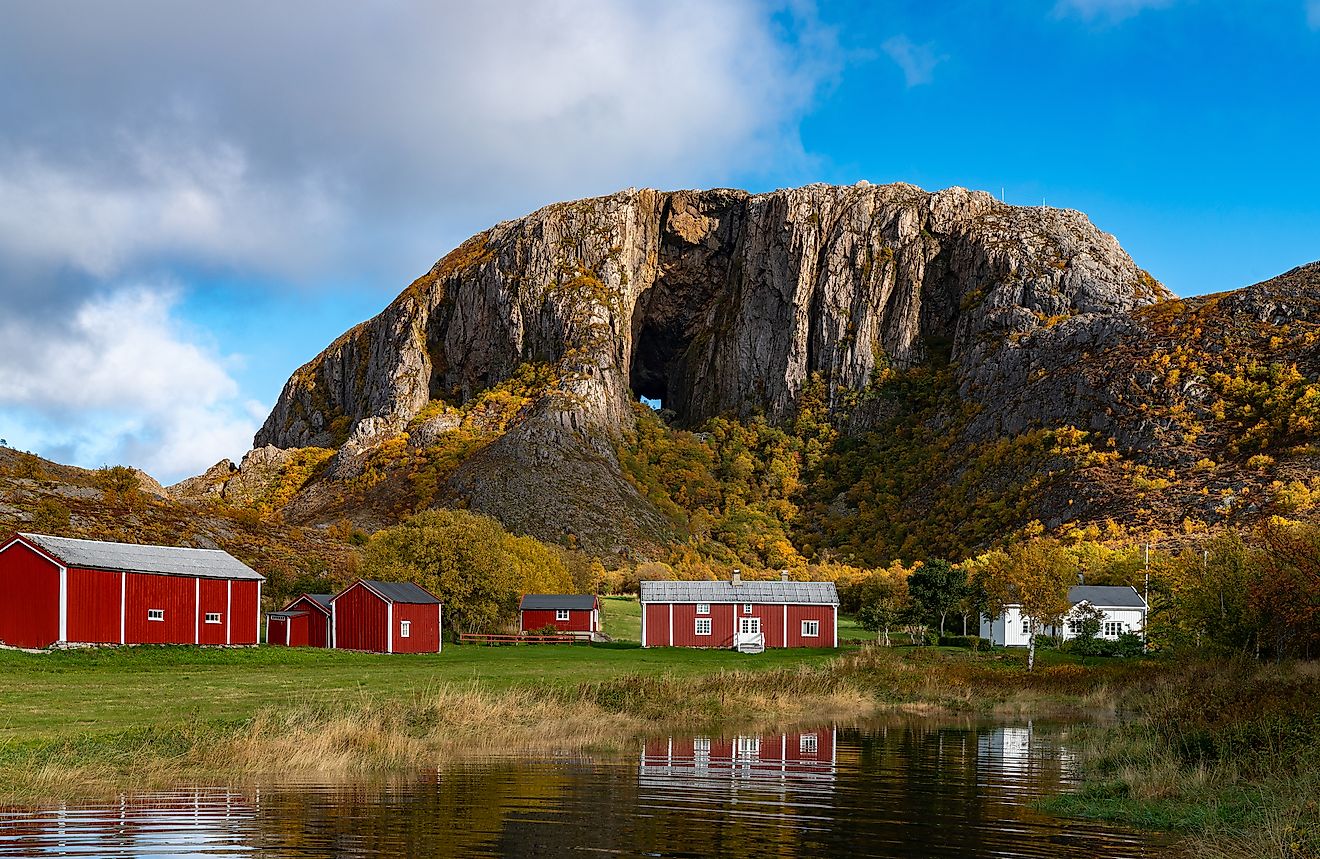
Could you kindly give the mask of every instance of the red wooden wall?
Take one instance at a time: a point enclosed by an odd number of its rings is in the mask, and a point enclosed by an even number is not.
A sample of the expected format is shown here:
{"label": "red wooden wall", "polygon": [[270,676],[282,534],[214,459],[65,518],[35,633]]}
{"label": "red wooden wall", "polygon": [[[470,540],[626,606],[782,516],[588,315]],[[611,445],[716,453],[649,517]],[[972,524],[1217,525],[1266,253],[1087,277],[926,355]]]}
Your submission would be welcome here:
{"label": "red wooden wall", "polygon": [[82,643],[119,643],[121,639],[120,606],[124,574],[117,572],[69,568],[67,574],[67,641]]}
{"label": "red wooden wall", "polygon": [[387,604],[362,584],[358,582],[336,597],[333,604],[335,608],[335,646],[340,649],[386,652]]}
{"label": "red wooden wall", "polygon": [[46,647],[59,639],[59,575],[58,566],[23,544],[15,543],[0,554],[0,642],[13,646],[32,648]]}
{"label": "red wooden wall", "polygon": [[[751,613],[744,612],[745,604],[711,603],[709,615],[698,615],[696,603],[672,603],[673,642],[669,640],[671,604],[648,603],[645,610],[645,645],[721,648],[731,648],[741,617],[758,618],[766,647],[834,647],[834,606],[823,605],[751,604]],[[816,637],[804,637],[801,633],[802,620],[819,620],[820,635]],[[711,636],[696,635],[696,619],[709,617],[711,621]],[[785,620],[787,620],[787,642],[785,642]]]}
{"label": "red wooden wall", "polygon": [[330,646],[329,637],[330,618],[323,611],[320,605],[310,598],[300,597],[288,606],[285,610],[292,611],[304,611],[308,613],[307,624],[307,646],[326,648]]}
{"label": "red wooden wall", "polygon": [[[395,653],[434,653],[440,650],[440,606],[436,604],[404,604],[396,603],[393,608],[394,636],[393,645]],[[400,625],[402,621],[411,621],[410,635],[407,639],[400,636]]]}
{"label": "red wooden wall", "polygon": [[[193,643],[195,634],[194,611],[196,588],[195,579],[177,576],[138,574],[129,574],[126,585],[125,622],[127,644],[170,644]],[[148,611],[159,608],[164,611],[164,621],[148,621]]]}
{"label": "red wooden wall", "polygon": [[593,632],[591,610],[570,610],[570,619],[566,621],[556,620],[556,610],[521,610],[521,631],[528,632],[542,629],[548,626],[553,626],[558,630],[564,632]]}
{"label": "red wooden wall", "polygon": [[288,628],[289,617],[268,617],[267,634],[267,639],[266,644],[273,646],[286,646],[289,642],[290,632]]}
{"label": "red wooden wall", "polygon": [[232,645],[254,645],[258,643],[259,582],[250,580],[233,580],[232,585],[231,596],[230,639]]}

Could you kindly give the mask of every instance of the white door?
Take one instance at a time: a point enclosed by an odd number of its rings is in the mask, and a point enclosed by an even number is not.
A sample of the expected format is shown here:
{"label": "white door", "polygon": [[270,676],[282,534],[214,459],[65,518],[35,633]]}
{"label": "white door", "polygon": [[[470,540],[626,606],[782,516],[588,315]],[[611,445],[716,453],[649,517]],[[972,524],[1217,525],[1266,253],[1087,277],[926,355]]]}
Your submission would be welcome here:
{"label": "white door", "polygon": [[755,635],[760,634],[761,630],[760,622],[760,618],[752,617],[744,617],[740,619],[740,634],[747,635]]}

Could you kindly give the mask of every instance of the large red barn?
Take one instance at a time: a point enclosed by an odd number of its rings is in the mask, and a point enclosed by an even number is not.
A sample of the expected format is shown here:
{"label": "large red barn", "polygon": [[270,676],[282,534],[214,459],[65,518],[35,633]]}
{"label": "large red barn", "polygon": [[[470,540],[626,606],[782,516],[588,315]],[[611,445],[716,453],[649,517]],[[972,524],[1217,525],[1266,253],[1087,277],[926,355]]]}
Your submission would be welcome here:
{"label": "large red barn", "polygon": [[599,600],[593,595],[528,594],[523,597],[520,606],[520,632],[528,633],[552,627],[559,632],[576,634],[582,637],[591,637],[602,631]]}
{"label": "large red barn", "polygon": [[303,646],[326,648],[330,647],[331,629],[331,594],[303,594],[277,612],[267,613],[266,644],[298,647]]}
{"label": "large red barn", "polygon": [[159,644],[256,645],[262,576],[224,551],[115,543],[20,533],[0,547],[0,643],[23,648],[43,648],[58,644]]}
{"label": "large red barn", "polygon": [[833,582],[792,582],[785,577],[771,581],[743,581],[737,572],[729,581],[641,581],[642,646],[676,646],[710,648],[732,648],[756,653],[768,647],[837,647],[838,596]]}
{"label": "large red barn", "polygon": [[331,622],[332,648],[387,653],[424,653],[441,652],[442,601],[415,583],[359,580],[331,599]]}

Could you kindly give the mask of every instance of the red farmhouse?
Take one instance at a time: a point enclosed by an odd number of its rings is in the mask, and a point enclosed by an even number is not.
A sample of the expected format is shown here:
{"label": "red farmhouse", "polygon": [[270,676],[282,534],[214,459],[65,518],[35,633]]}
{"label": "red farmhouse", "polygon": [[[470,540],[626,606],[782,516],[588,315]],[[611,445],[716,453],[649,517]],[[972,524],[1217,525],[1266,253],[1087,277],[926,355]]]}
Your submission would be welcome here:
{"label": "red farmhouse", "polygon": [[768,647],[837,647],[838,596],[833,582],[790,582],[786,576],[776,581],[742,581],[736,571],[730,581],[645,581],[640,584],[643,647],[676,646],[737,649],[746,652],[759,652]]}
{"label": "red farmhouse", "polygon": [[123,544],[20,533],[0,547],[0,643],[25,648],[43,648],[55,644],[153,644],[256,645],[262,576],[225,552],[214,550]]}
{"label": "red farmhouse", "polygon": [[325,648],[330,647],[331,619],[331,594],[304,594],[291,602],[281,611],[268,613],[267,618],[266,643],[272,645],[295,646],[307,646]]}
{"label": "red farmhouse", "polygon": [[331,599],[331,622],[332,648],[388,653],[428,653],[441,651],[441,600],[414,583],[359,580]]}
{"label": "red farmhouse", "polygon": [[592,595],[529,594],[523,597],[520,607],[520,631],[526,633],[552,627],[562,633],[576,633],[588,638],[601,631],[599,599]]}

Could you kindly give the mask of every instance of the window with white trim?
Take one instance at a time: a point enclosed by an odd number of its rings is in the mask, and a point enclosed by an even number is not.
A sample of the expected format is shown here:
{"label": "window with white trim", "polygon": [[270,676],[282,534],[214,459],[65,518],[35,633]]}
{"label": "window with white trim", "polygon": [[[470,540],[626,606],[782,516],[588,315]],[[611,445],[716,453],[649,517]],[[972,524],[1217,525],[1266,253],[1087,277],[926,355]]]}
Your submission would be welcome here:
{"label": "window with white trim", "polygon": [[204,622],[207,624],[222,624],[222,614],[218,612],[211,612],[205,614]]}
{"label": "window with white trim", "polygon": [[799,745],[799,753],[803,755],[816,755],[818,752],[818,735],[814,734],[800,734]]}
{"label": "window with white trim", "polygon": [[1124,630],[1124,624],[1119,621],[1105,621],[1103,625],[1103,636],[1109,638],[1116,638],[1123,634]]}
{"label": "window with white trim", "polygon": [[556,609],[556,621],[570,621],[571,613],[569,609]]}
{"label": "window with white trim", "polygon": [[820,622],[817,620],[803,620],[801,623],[801,635],[804,637],[818,637]]}
{"label": "window with white trim", "polygon": [[1030,634],[1031,630],[1030,619],[1025,617],[1022,620],[1022,634]]}
{"label": "window with white trim", "polygon": [[706,603],[697,603],[696,612],[699,615],[710,615],[710,604]]}
{"label": "window with white trim", "polygon": [[401,638],[409,638],[411,630],[411,621],[407,620],[402,620],[400,623],[400,627],[399,634]]}
{"label": "window with white trim", "polygon": [[700,617],[695,619],[695,634],[698,636],[710,636],[712,633],[712,622],[710,617]]}
{"label": "window with white trim", "polygon": [[748,615],[752,614],[753,606],[750,602],[743,605],[743,614]]}
{"label": "window with white trim", "polygon": [[711,748],[711,741],[709,737],[694,737],[693,744],[694,757],[699,760],[709,759]]}
{"label": "window with white trim", "polygon": [[1081,634],[1081,621],[1075,618],[1070,618],[1067,622],[1068,634],[1076,636]]}
{"label": "window with white trim", "polygon": [[147,613],[147,620],[151,621],[164,622],[164,609],[149,609]]}

